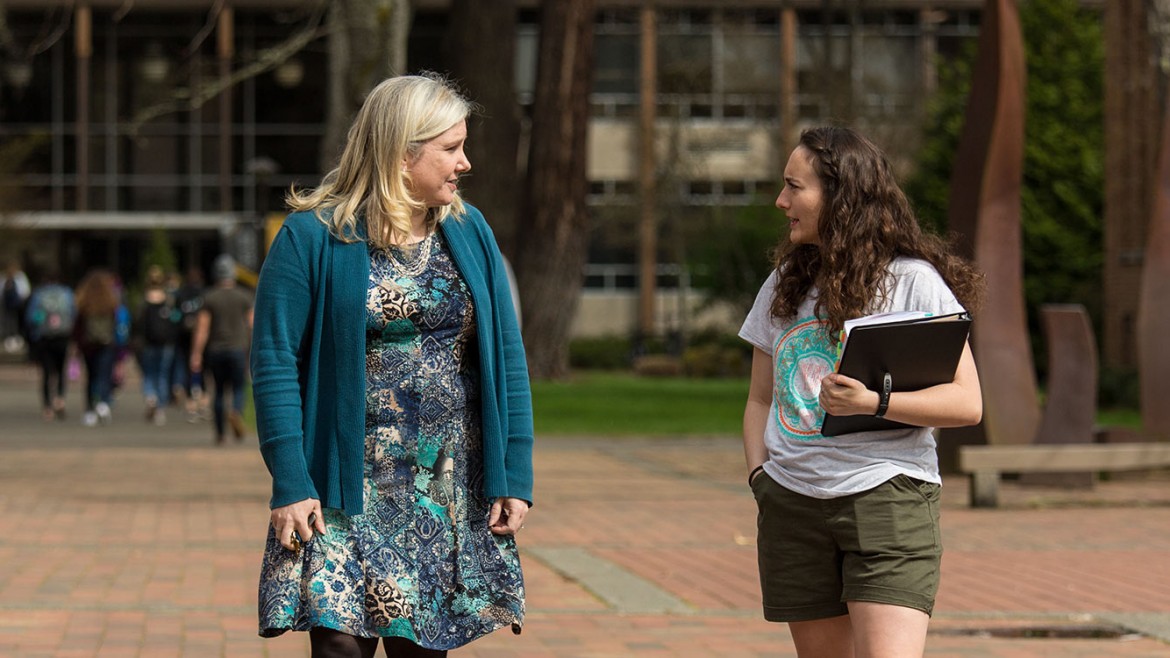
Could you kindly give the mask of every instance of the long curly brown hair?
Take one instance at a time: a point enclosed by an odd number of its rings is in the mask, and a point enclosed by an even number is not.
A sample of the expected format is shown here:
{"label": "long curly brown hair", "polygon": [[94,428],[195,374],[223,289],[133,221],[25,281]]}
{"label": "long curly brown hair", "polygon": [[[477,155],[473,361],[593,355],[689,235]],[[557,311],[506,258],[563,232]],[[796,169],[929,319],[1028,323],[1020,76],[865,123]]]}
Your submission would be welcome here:
{"label": "long curly brown hair", "polygon": [[94,316],[113,315],[119,303],[117,288],[117,279],[111,271],[104,269],[95,269],[88,272],[79,284],[76,293],[76,304],[79,314],[86,316]]}
{"label": "long curly brown hair", "polygon": [[793,319],[799,306],[815,286],[817,293],[814,314],[825,321],[830,338],[835,340],[847,320],[875,312],[890,293],[888,267],[897,256],[919,258],[931,263],[966,310],[973,312],[981,306],[984,290],[984,277],[970,262],[953,254],[947,242],[937,235],[924,231],[894,176],[892,168],[884,153],[866,138],[851,129],[840,127],[817,127],[802,132],[797,149],[807,156],[822,187],[823,203],[818,223],[819,245],[795,245],[785,240],[775,250],[774,264],[779,274],[771,310],[774,318]]}

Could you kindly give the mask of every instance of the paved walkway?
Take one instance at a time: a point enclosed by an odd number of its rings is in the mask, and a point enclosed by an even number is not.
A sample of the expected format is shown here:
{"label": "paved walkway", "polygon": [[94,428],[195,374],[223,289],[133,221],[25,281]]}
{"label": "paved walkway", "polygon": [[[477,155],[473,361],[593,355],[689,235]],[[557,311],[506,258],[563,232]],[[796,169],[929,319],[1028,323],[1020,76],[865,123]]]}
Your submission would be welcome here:
{"label": "paved walkway", "polygon": [[[127,389],[116,405],[114,423],[108,427],[82,428],[77,391],[71,391],[69,420],[57,424],[41,422],[31,368],[0,365],[0,657],[192,657],[308,656],[304,633],[263,641],[255,633],[255,586],[267,515],[268,476],[252,440],[215,449],[208,425],[173,421],[160,429],[143,423],[141,395]],[[738,439],[623,440],[557,437],[537,441],[537,503],[520,538],[529,594],[529,614],[521,637],[502,631],[452,653],[454,657],[794,656],[785,627],[760,621],[755,565],[753,504],[743,479]],[[1170,475],[1162,473],[1111,480],[1086,493],[1004,486],[1002,510],[967,510],[965,481],[953,477],[944,485],[944,579],[927,649],[929,657],[1170,657]]]}

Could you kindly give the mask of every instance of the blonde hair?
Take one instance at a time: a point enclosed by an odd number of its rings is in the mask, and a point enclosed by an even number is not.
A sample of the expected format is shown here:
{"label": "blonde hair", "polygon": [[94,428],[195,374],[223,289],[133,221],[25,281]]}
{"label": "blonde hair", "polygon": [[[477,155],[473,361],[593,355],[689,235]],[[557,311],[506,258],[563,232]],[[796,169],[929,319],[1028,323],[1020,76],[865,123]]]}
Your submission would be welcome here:
{"label": "blonde hair", "polygon": [[365,219],[366,240],[379,247],[407,241],[410,236],[412,215],[420,210],[428,213],[428,222],[436,223],[465,211],[458,191],[450,205],[430,210],[410,193],[409,174],[403,167],[403,160],[419,153],[424,143],[440,135],[468,117],[475,108],[452,84],[436,74],[391,77],[380,83],[368,94],[351,127],[338,166],[327,174],[317,188],[301,191],[290,189],[286,202],[293,211],[313,211],[338,239],[349,243],[362,240],[358,222]]}
{"label": "blonde hair", "polygon": [[151,288],[162,288],[166,282],[166,276],[163,269],[158,265],[150,265],[146,271],[145,282],[146,287]]}

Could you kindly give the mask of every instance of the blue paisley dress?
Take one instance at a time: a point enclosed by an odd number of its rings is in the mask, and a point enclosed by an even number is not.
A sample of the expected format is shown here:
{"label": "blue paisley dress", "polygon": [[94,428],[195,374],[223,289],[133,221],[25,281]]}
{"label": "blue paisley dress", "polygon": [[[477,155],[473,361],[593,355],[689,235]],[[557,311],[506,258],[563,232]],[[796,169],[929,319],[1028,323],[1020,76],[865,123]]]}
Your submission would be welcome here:
{"label": "blue paisley dress", "polygon": [[281,547],[270,526],[260,578],[259,602],[260,636],[271,637],[290,630],[324,627],[363,637],[398,636],[435,650],[453,649],[509,624],[518,634],[525,611],[524,585],[514,537],[492,535],[487,527],[490,502],[484,499],[476,327],[472,299],[439,233],[410,248],[372,249],[366,325],[367,385],[363,515],[349,517],[339,510],[323,510],[327,533],[313,537],[297,555]]}

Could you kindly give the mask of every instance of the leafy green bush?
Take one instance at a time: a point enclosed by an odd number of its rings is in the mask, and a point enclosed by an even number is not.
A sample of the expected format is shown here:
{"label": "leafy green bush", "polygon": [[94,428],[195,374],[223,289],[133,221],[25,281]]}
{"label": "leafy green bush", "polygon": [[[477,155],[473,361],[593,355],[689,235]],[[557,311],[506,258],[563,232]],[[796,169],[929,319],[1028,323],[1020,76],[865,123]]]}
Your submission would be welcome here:
{"label": "leafy green bush", "polygon": [[1136,369],[1130,368],[1102,368],[1099,373],[1098,402],[1101,409],[1138,409],[1140,405],[1140,396],[1139,375]]}
{"label": "leafy green bush", "polygon": [[734,334],[711,331],[706,331],[692,336],[682,355],[684,371],[687,376],[708,378],[715,377],[744,377],[750,375],[752,347]]}
{"label": "leafy green bush", "polygon": [[684,351],[682,359],[684,371],[687,376],[707,378],[718,377],[742,377],[750,374],[750,360],[745,357],[742,350],[724,347],[714,344],[708,344],[689,347]]}
{"label": "leafy green bush", "polygon": [[[1075,0],[1032,0],[1018,4],[1025,45],[1027,74],[1024,170],[1021,199],[1025,299],[1036,367],[1042,374],[1046,367],[1046,351],[1039,325],[1039,306],[1048,303],[1077,303],[1085,305],[1098,332],[1101,326],[1102,296],[1104,149],[1103,36],[1100,10],[1088,9]],[[915,174],[907,181],[906,190],[924,222],[945,229],[951,175],[970,88],[975,43],[971,48],[956,58],[939,58],[939,88],[931,100],[924,145],[917,158]]]}
{"label": "leafy green bush", "polygon": [[[664,356],[678,354],[676,363],[681,361],[681,371],[690,377],[740,377],[750,375],[751,347],[735,334],[712,331],[704,331],[690,336],[679,354],[677,350],[668,349],[667,341],[658,337],[647,339],[640,355],[636,354],[633,338],[615,335],[573,339],[570,344],[570,366],[577,370],[629,370],[634,368],[637,357]],[[644,365],[654,371],[654,362]]]}
{"label": "leafy green bush", "polygon": [[693,276],[692,285],[706,296],[707,301],[731,302],[745,314],[750,309],[761,286],[772,270],[772,253],[787,229],[782,213],[774,207],[772,199],[762,199],[754,205],[737,208],[712,208],[706,216],[700,216],[687,223],[684,233],[686,245],[686,259]]}
{"label": "leafy green bush", "polygon": [[595,370],[618,370],[630,368],[632,361],[632,343],[630,338],[619,336],[604,336],[602,337],[573,339],[570,343],[569,350],[570,367],[574,369]]}

